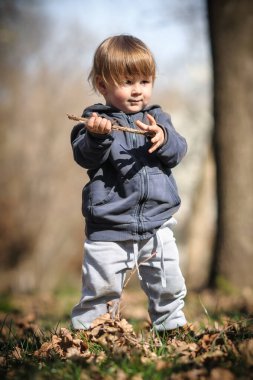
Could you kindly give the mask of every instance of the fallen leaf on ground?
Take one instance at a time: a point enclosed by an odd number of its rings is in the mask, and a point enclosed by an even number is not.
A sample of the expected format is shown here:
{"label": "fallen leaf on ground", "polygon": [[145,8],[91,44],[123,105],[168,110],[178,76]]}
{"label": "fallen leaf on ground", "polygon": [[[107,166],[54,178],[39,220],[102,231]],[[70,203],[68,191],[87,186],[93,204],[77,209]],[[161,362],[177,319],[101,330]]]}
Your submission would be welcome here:
{"label": "fallen leaf on ground", "polygon": [[245,341],[241,343],[240,343],[239,347],[239,351],[240,351],[244,358],[244,359],[249,366],[253,366],[253,339],[250,339]]}
{"label": "fallen leaf on ground", "polygon": [[210,376],[210,380],[235,380],[235,377],[233,373],[227,369],[223,368],[215,368],[211,370]]}

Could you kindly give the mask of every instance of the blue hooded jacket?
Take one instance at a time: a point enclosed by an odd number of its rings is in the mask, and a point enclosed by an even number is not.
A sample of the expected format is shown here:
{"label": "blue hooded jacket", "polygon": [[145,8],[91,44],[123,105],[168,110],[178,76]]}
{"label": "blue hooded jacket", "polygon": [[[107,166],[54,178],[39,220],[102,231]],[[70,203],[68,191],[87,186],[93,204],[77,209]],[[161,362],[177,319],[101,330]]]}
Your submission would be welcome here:
{"label": "blue hooded jacket", "polygon": [[150,154],[148,150],[151,144],[148,136],[113,130],[110,134],[94,134],[86,130],[84,124],[79,124],[74,127],[71,134],[71,141],[75,161],[87,170],[90,181],[83,187],[82,198],[82,210],[86,224],[86,235],[90,240],[109,241],[141,240],[149,238],[154,235],[161,225],[170,219],[180,206],[180,201],[176,184],[171,171],[181,160],[186,153],[187,147],[185,139],[177,133],[172,125],[170,116],[157,105],[147,107],[138,113],[126,114],[114,108],[100,104],[96,104],[85,109],[82,117],[89,117],[94,112],[113,121],[120,125],[135,128],[135,121],[139,120],[148,125],[147,112],[154,117],[157,123],[165,132],[165,143],[154,152]]}

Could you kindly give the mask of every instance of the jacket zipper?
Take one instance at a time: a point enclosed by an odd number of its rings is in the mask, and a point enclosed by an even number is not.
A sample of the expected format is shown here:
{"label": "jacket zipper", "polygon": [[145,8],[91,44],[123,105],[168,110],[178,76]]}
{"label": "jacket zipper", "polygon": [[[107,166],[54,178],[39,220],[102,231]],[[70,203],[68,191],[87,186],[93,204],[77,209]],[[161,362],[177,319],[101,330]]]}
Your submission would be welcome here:
{"label": "jacket zipper", "polygon": [[148,180],[147,171],[145,167],[143,167],[142,171],[142,175],[143,189],[142,196],[139,202],[138,215],[139,224],[138,225],[138,231],[139,233],[143,233],[144,229],[142,215],[143,215],[143,211],[148,195]]}
{"label": "jacket zipper", "polygon": [[[147,200],[148,192],[148,177],[146,167],[145,169],[145,165],[141,170],[141,180],[140,184],[141,188],[141,195],[136,210],[136,214],[138,222],[136,229],[137,234],[139,234],[143,233],[144,227],[143,229],[143,224],[142,215],[146,200]],[[131,127],[136,129],[136,127],[131,117],[132,116],[127,115],[127,120]],[[132,139],[133,147],[136,148],[137,146],[137,136],[136,134],[132,134]]]}
{"label": "jacket zipper", "polygon": [[[129,124],[131,128],[136,129],[135,123],[134,122],[131,117],[132,116],[126,115],[128,123]],[[137,147],[137,140],[136,135],[137,134],[134,133],[130,134],[133,145],[133,147]]]}

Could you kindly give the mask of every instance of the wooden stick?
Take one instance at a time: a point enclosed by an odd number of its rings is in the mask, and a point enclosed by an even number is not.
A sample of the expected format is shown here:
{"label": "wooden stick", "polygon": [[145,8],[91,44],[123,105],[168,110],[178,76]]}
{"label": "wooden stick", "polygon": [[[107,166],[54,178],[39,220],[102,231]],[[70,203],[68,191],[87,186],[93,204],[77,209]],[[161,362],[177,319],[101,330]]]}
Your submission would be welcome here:
{"label": "wooden stick", "polygon": [[[113,130],[119,131],[132,133],[145,135],[147,136],[151,136],[153,135],[149,133],[151,132],[146,132],[139,129],[130,128],[113,124],[112,127]],[[67,117],[71,120],[78,121],[85,124],[88,120],[87,118],[80,117],[74,116],[76,115],[67,114]]]}

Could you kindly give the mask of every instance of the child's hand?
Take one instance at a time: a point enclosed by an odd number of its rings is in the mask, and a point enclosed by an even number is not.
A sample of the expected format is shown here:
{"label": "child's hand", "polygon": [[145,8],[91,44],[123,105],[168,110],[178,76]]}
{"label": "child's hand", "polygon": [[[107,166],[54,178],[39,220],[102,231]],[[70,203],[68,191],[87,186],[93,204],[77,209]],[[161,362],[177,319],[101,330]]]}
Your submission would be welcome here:
{"label": "child's hand", "polygon": [[145,124],[138,120],[137,122],[136,120],[136,125],[141,129],[149,133],[154,136],[152,136],[150,142],[151,140],[152,145],[150,149],[148,151],[149,153],[153,153],[154,151],[158,149],[158,147],[162,145],[165,139],[164,132],[162,128],[157,125],[155,119],[149,114],[147,114],[148,120],[149,118],[150,125]]}
{"label": "child's hand", "polygon": [[110,127],[112,126],[111,121],[105,118],[103,118],[97,115],[97,113],[92,113],[92,115],[89,119],[87,123],[85,125],[87,130],[93,133],[102,134],[106,134],[110,133],[112,128]]}

